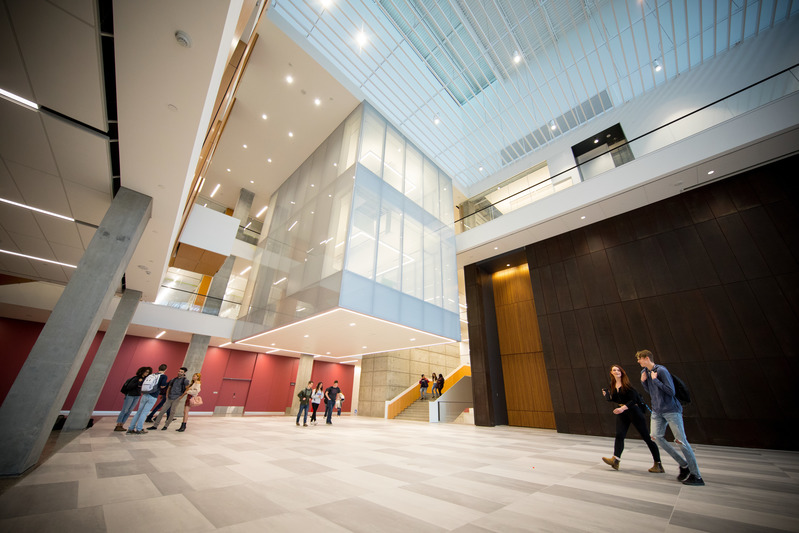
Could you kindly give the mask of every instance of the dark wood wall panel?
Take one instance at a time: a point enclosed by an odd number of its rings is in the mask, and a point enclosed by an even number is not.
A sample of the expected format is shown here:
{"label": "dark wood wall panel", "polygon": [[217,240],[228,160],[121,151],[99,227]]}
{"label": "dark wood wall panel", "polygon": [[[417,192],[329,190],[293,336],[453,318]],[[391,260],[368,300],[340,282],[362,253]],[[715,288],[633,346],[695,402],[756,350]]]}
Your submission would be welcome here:
{"label": "dark wood wall panel", "polygon": [[[502,362],[507,386],[510,372],[515,383],[507,398],[515,397],[524,383],[524,373],[537,372],[548,380],[554,422],[560,432],[613,436],[614,419],[599,390],[606,385],[608,368],[617,362],[635,377],[638,369],[633,354],[644,347],[653,351],[656,360],[687,381],[695,401],[685,409],[686,431],[691,442],[799,450],[799,408],[794,400],[795,376],[799,369],[799,183],[796,179],[799,157],[793,157],[677,196],[525,247],[542,353],[538,361],[545,366],[545,372],[534,371],[527,356]],[[496,311],[503,328],[525,326],[517,317],[505,317]],[[496,295],[497,302],[511,297],[516,288],[504,287]],[[531,415],[515,412],[508,403],[510,419],[531,421]],[[523,347],[515,333],[507,334],[513,350]]]}

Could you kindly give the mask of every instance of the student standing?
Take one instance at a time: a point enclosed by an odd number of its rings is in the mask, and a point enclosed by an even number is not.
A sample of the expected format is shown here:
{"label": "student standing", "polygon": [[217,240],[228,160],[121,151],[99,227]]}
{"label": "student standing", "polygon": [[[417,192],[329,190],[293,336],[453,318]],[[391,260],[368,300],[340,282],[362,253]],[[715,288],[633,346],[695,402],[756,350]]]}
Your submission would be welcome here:
{"label": "student standing", "polygon": [[134,376],[128,379],[123,385],[121,392],[125,395],[122,408],[117,419],[114,431],[125,431],[124,424],[134,407],[136,403],[141,397],[141,387],[144,379],[152,373],[152,367],[140,367]]}
{"label": "student standing", "polygon": [[176,416],[178,409],[179,401],[182,397],[184,392],[188,387],[190,382],[185,376],[188,369],[185,367],[181,367],[178,372],[178,376],[172,379],[168,384],[166,396],[167,400],[158,416],[151,427],[148,427],[149,430],[156,430],[162,418],[166,416],[166,422],[162,430],[167,429],[173,417],[172,411],[174,408]]}
{"label": "student standing", "polygon": [[601,390],[607,401],[617,404],[613,412],[616,416],[616,432],[614,448],[614,454],[612,458],[602,457],[603,461],[614,469],[618,471],[621,455],[624,448],[624,440],[631,424],[635,427],[649,449],[654,461],[653,465],[648,471],[652,473],[664,473],[661,462],[660,455],[657,445],[653,442],[649,434],[643,409],[644,403],[643,399],[637,390],[632,386],[626,373],[620,365],[613,365],[610,370],[610,388]]}
{"label": "student standing", "polygon": [[187,424],[188,416],[192,406],[192,402],[196,402],[195,397],[198,396],[201,390],[201,373],[196,373],[192,375],[192,380],[187,390],[184,392],[182,397],[185,396],[184,412],[181,426],[176,431],[182,432],[185,431]]}
{"label": "student standing", "polygon": [[311,401],[312,413],[310,421],[312,425],[317,425],[317,412],[322,401],[324,397],[324,391],[323,382],[320,381],[317,386],[312,395]]}
{"label": "student standing", "polygon": [[[701,476],[694,453],[685,435],[682,413],[682,405],[676,398],[672,377],[666,367],[654,364],[652,351],[642,350],[636,353],[636,359],[642,368],[641,375],[641,382],[651,398],[651,435],[660,447],[666,451],[679,465],[679,474],[677,479],[686,485],[701,486],[705,484]],[[682,451],[682,455],[664,438],[667,426],[671,428],[675,441]]]}
{"label": "student standing", "polygon": [[300,391],[297,395],[300,401],[298,414],[296,420],[296,425],[299,426],[300,415],[304,412],[303,426],[308,426],[307,422],[308,416],[308,409],[311,398],[313,394],[313,381],[309,381],[306,386],[306,388]]}
{"label": "student standing", "polygon": [[340,393],[340,389],[338,385],[338,381],[336,380],[331,387],[328,388],[325,392],[325,398],[327,403],[326,420],[326,424],[333,424],[331,419],[333,411],[335,408],[335,403],[339,393]]}

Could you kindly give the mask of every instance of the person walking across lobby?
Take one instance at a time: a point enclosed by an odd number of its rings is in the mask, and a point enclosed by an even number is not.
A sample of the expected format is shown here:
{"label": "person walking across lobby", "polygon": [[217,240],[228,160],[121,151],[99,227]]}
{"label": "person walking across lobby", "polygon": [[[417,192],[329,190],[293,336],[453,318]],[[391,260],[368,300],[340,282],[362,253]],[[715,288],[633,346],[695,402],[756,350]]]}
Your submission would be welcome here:
{"label": "person walking across lobby", "polygon": [[325,399],[327,404],[326,417],[326,424],[332,424],[332,419],[331,421],[332,414],[335,408],[335,403],[339,393],[340,393],[340,389],[338,385],[338,381],[336,380],[331,387],[328,388],[325,392]]}
{"label": "person walking across lobby", "polygon": [[[682,413],[682,406],[675,396],[674,384],[670,373],[664,366],[654,364],[652,351],[642,350],[636,353],[636,359],[642,368],[641,375],[641,381],[646,391],[650,394],[652,411],[651,420],[651,437],[679,464],[679,473],[677,480],[686,485],[700,486],[705,485],[700,473],[693,450],[688,442],[685,434]],[[665,435],[667,425],[671,429],[675,442],[682,450],[683,456],[666,440]]]}
{"label": "person walking across lobby", "polygon": [[309,381],[304,389],[300,390],[298,394],[299,402],[299,408],[296,420],[296,425],[300,426],[300,417],[304,411],[303,426],[308,426],[307,420],[308,418],[308,409],[311,398],[313,394],[313,381]]}
{"label": "person walking across lobby", "polygon": [[643,399],[638,391],[632,386],[626,373],[620,365],[613,365],[610,370],[610,388],[601,390],[607,401],[617,404],[613,412],[616,416],[616,431],[614,449],[614,454],[612,458],[602,457],[603,461],[614,469],[618,470],[621,457],[624,447],[624,441],[630,425],[632,424],[641,436],[653,457],[654,463],[648,472],[657,473],[663,473],[659,449],[650,437],[644,412],[645,406]]}

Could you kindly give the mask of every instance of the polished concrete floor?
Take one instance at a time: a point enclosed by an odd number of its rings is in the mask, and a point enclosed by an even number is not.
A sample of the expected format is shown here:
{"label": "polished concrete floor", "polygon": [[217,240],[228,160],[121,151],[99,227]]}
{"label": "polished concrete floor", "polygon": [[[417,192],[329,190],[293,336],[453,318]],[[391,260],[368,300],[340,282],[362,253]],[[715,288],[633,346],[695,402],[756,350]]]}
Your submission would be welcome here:
{"label": "polished concrete floor", "polygon": [[612,454],[612,439],[559,434],[554,431],[504,427],[488,428],[451,424],[432,424],[343,416],[330,425],[296,427],[291,417],[235,418],[192,417],[185,433],[158,430],[139,436],[113,432],[114,418],[105,418],[58,451],[0,496],[0,531],[112,532],[212,531],[241,532],[358,531],[367,532],[602,531],[617,532],[698,531],[731,532],[799,531],[799,453],[695,445],[706,487],[686,487],[675,480],[677,467],[664,453],[666,474],[649,474],[650,458],[642,442],[630,439],[618,472],[601,463],[601,456]]}

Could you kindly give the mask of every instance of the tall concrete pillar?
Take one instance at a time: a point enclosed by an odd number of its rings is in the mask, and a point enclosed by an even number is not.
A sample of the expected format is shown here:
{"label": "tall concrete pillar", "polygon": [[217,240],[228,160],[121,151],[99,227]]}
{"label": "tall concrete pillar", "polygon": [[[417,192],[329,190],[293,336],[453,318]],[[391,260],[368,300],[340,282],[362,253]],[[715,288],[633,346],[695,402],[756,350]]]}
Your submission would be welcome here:
{"label": "tall concrete pillar", "polygon": [[0,475],[19,475],[36,464],[61,408],[78,372],[115,290],[118,285],[151,215],[152,201],[150,197],[122,187],[118,192],[49,318],[17,377],[0,409]]}
{"label": "tall concrete pillar", "polygon": [[211,315],[218,316],[232,272],[236,257],[231,254],[225,261],[220,269],[213,277],[203,306],[202,313]]}
{"label": "tall concrete pillar", "polygon": [[[240,226],[237,232],[237,237],[242,238],[244,234],[243,226],[244,226],[251,210],[254,197],[254,193],[246,189],[242,188],[240,191],[240,195],[232,216],[240,220]],[[248,239],[242,239],[246,241]]]}
{"label": "tall concrete pillar", "polygon": [[140,291],[126,289],[117,308],[84,380],[62,430],[62,435],[66,432],[80,431],[85,428],[102,390],[109,372],[113,364],[130,323],[137,308],[142,295]]}
{"label": "tall concrete pillar", "polygon": [[193,334],[182,365],[188,369],[186,376],[190,379],[194,373],[200,372],[202,367],[207,350],[209,346],[211,337],[207,335]]}
{"label": "tall concrete pillar", "polygon": [[298,367],[297,374],[295,380],[295,386],[290,409],[290,413],[295,414],[298,412],[299,406],[299,400],[297,396],[300,390],[304,389],[311,377],[314,358],[312,355],[306,354],[301,354]]}

